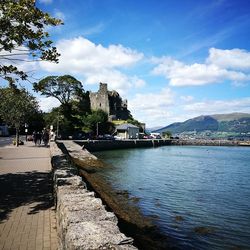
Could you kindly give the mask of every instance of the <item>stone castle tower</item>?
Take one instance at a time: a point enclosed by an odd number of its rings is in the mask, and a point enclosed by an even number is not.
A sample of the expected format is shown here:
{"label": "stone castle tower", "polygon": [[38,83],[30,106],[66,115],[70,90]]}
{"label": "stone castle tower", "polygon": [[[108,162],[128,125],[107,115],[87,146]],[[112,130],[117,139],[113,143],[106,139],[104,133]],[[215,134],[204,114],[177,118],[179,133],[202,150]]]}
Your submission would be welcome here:
{"label": "stone castle tower", "polygon": [[98,92],[91,92],[89,96],[90,98],[90,105],[92,110],[96,110],[100,109],[106,112],[111,120],[118,119],[126,120],[129,118],[130,112],[127,108],[127,100],[122,100],[118,92],[114,91],[108,91],[107,84],[108,83],[100,83]]}

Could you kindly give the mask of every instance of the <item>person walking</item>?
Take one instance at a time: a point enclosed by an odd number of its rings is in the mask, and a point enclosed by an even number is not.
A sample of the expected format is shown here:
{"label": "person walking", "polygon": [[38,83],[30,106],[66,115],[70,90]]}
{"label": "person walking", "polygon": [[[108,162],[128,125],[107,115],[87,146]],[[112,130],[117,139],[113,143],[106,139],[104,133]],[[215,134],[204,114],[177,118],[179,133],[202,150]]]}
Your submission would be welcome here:
{"label": "person walking", "polygon": [[38,132],[36,133],[36,137],[37,141],[36,139],[36,145],[40,146],[41,142],[42,136],[41,132]]}
{"label": "person walking", "polygon": [[45,129],[42,136],[42,139],[44,143],[45,147],[49,146],[48,145],[49,139],[49,134],[47,130]]}
{"label": "person walking", "polygon": [[33,141],[36,147],[37,141],[37,132],[35,130],[33,133]]}

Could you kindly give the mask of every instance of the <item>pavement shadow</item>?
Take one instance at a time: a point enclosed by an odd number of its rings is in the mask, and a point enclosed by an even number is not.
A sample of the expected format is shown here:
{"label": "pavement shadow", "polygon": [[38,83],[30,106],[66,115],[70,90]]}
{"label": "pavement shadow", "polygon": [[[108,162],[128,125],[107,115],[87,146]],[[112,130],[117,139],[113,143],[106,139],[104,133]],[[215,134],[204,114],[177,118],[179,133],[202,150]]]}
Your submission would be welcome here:
{"label": "pavement shadow", "polygon": [[35,202],[34,206],[33,206],[29,212],[29,214],[33,214],[38,212],[41,210],[46,210],[54,205],[52,188],[52,177],[51,173],[47,173],[34,171],[32,172],[27,172],[15,174],[8,174],[0,175],[0,222],[8,218],[8,214],[14,209],[20,206],[30,204]]}

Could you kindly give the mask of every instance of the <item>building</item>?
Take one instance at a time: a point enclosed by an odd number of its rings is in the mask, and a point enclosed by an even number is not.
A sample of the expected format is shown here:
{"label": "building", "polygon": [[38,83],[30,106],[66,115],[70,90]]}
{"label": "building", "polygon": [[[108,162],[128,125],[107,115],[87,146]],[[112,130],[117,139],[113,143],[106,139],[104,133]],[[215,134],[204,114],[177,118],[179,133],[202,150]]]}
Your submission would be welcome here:
{"label": "building", "polygon": [[89,96],[90,98],[90,106],[92,110],[96,110],[100,109],[106,112],[109,116],[110,120],[115,120],[117,119],[126,120],[130,117],[130,112],[127,108],[127,100],[122,100],[118,92],[114,91],[108,91],[108,88],[106,83],[100,83],[98,92],[91,92]]}
{"label": "building", "polygon": [[139,139],[139,127],[136,126],[132,124],[128,123],[124,124],[122,124],[116,127],[117,137],[120,137],[122,139]]}

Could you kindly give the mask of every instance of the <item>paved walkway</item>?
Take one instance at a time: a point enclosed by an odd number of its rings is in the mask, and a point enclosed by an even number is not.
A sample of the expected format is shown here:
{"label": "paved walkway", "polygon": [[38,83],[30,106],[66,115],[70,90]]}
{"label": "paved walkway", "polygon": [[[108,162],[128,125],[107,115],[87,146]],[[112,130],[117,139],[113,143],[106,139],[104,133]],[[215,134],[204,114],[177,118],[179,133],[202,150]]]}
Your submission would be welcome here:
{"label": "paved walkway", "polygon": [[53,206],[52,187],[50,169],[51,171],[49,149],[44,147],[35,147],[32,142],[28,142],[24,145],[17,148],[13,146],[0,147],[0,250],[5,250],[10,249],[17,250],[21,249],[40,250],[54,250],[58,249],[57,240],[55,214]]}

